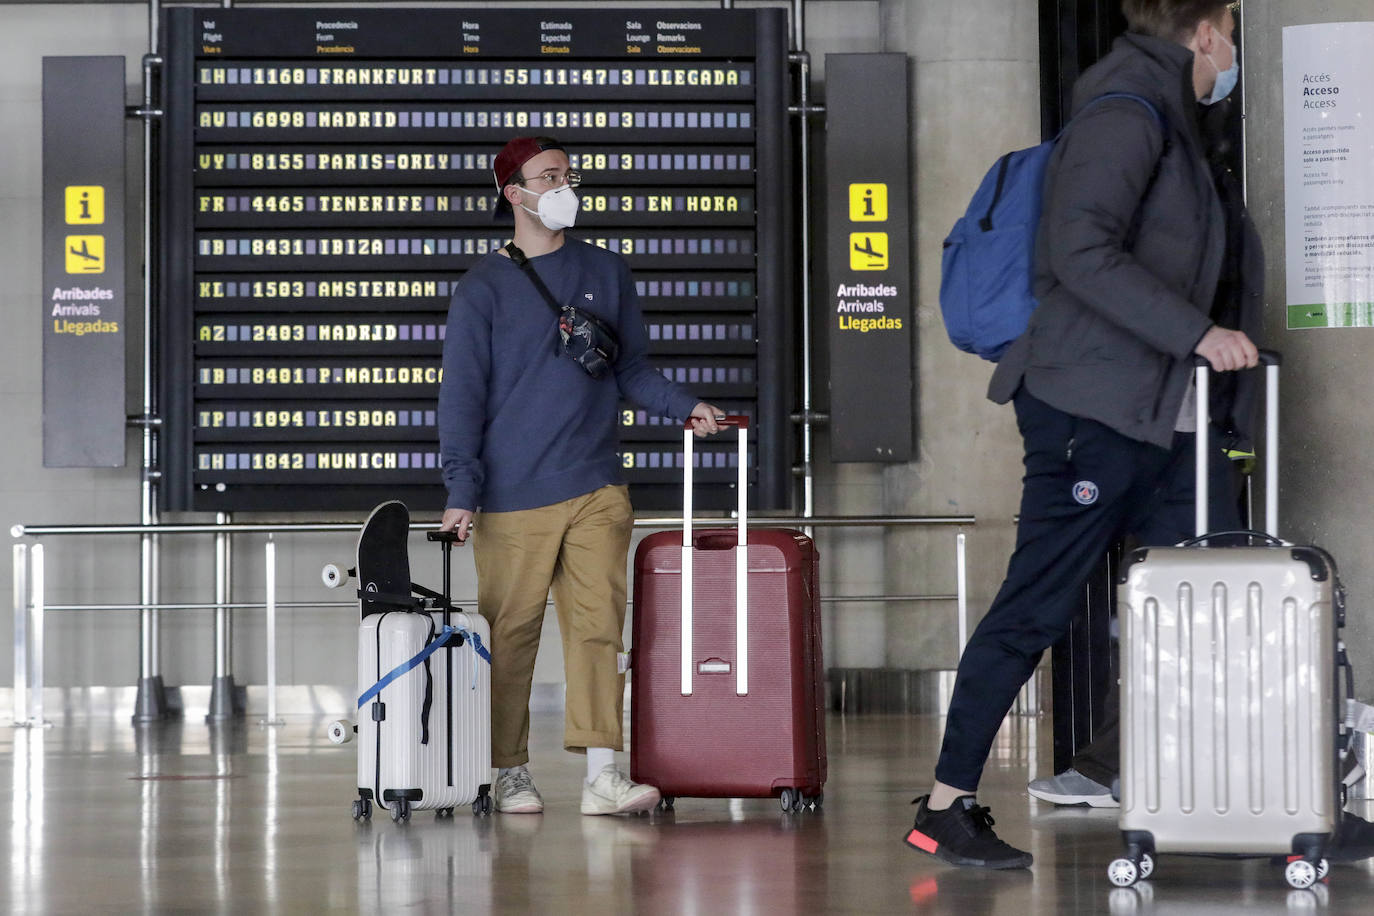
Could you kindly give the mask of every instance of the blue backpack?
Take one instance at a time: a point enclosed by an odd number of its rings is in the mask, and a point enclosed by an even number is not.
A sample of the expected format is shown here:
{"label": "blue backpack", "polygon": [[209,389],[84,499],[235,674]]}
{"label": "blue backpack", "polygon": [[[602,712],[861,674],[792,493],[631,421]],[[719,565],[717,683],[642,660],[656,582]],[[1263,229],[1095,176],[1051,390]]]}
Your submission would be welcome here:
{"label": "blue backpack", "polygon": [[[1026,329],[1037,302],[1032,291],[1032,268],[1037,228],[1041,213],[1046,166],[1059,136],[1038,145],[1003,155],[986,175],[968,205],[965,215],[956,222],[943,244],[940,302],[947,333],[957,348],[995,362]],[[1108,93],[1092,100],[1082,109],[1111,98],[1131,98],[1149,109],[1167,138],[1164,119],[1154,105],[1142,96],[1126,93]]]}

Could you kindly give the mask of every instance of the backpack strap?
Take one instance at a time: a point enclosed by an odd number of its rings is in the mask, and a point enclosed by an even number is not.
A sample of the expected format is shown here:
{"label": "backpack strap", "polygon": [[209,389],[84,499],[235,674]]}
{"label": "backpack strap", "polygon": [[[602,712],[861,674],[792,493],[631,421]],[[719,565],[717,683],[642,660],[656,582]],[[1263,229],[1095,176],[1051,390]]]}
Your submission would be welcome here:
{"label": "backpack strap", "polygon": [[[1140,95],[1122,92],[1112,92],[1093,98],[1078,112],[1079,116],[1090,107],[1102,101],[1121,98],[1134,100],[1149,110],[1161,130],[1164,146],[1147,183],[1146,191],[1142,196],[1142,201],[1147,197],[1158,175],[1163,158],[1168,153],[1171,143],[1167,123],[1162,114],[1152,102]],[[1012,154],[1008,152],[999,161],[997,167],[997,177],[995,187],[986,211],[978,222],[981,231],[988,232],[993,229],[993,214],[1002,198],[1011,160]],[[1063,132],[1063,128],[1054,139],[1056,142]],[[507,251],[511,249],[514,245],[507,245]]]}
{"label": "backpack strap", "polygon": [[1084,105],[1075,117],[1079,116],[1090,107],[1100,102],[1112,99],[1129,99],[1141,104],[1150,112],[1161,131],[1163,143],[1160,155],[1156,160],[1129,226],[1125,240],[1127,250],[1133,249],[1135,239],[1139,231],[1144,202],[1148,199],[1161,170],[1164,158],[1170,151],[1172,143],[1167,122],[1162,112],[1148,99],[1137,94],[1122,92],[1110,92],[1094,98]]}
{"label": "backpack strap", "polygon": [[1164,140],[1167,145],[1169,140],[1166,120],[1157,107],[1148,99],[1138,94],[1122,92],[1109,92],[1094,98],[1084,105],[1076,117],[1080,115],[1090,107],[1100,102],[1113,99],[1129,99],[1137,102],[1145,107],[1151,113],[1164,135]]}
{"label": "backpack strap", "polygon": [[994,192],[986,212],[979,220],[979,226],[982,232],[990,232],[993,228],[992,214],[1002,197],[1012,153],[1002,155],[999,161],[997,179]]}
{"label": "backpack strap", "polygon": [[1160,155],[1150,176],[1143,199],[1148,196],[1149,191],[1158,175],[1163,158],[1167,155],[1172,145],[1167,121],[1161,111],[1149,100],[1137,94],[1121,92],[1104,93],[1090,101],[1078,112],[1079,116],[1090,107],[1100,102],[1113,99],[1129,99],[1135,101],[1143,106],[1150,112],[1161,131],[1163,143]]}

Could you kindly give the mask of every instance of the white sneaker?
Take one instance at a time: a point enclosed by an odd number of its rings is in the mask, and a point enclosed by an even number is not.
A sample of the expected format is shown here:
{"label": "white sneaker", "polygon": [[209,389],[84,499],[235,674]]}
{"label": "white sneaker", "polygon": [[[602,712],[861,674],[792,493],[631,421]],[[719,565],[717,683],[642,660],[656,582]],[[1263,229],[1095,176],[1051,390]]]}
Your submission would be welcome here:
{"label": "white sneaker", "polygon": [[535,787],[526,765],[521,765],[507,771],[504,775],[498,776],[494,789],[496,811],[503,813],[541,813],[543,809],[542,798]]}
{"label": "white sneaker", "polygon": [[585,815],[609,815],[650,810],[656,806],[660,799],[659,790],[654,787],[635,783],[613,766],[608,766],[600,771],[593,781],[584,784],[580,812]]}

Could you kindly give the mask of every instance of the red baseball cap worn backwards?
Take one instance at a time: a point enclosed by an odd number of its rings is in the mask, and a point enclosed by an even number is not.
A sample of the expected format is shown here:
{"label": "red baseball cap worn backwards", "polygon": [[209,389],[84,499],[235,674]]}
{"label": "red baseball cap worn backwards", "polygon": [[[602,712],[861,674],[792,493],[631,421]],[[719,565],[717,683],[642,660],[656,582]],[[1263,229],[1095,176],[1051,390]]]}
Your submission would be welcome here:
{"label": "red baseball cap worn backwards", "polygon": [[[497,155],[494,161],[493,172],[498,194],[517,175],[524,163],[544,151],[553,150],[565,151],[563,146],[550,137],[515,137],[508,142]],[[502,196],[498,196],[497,209],[508,209],[509,205]]]}

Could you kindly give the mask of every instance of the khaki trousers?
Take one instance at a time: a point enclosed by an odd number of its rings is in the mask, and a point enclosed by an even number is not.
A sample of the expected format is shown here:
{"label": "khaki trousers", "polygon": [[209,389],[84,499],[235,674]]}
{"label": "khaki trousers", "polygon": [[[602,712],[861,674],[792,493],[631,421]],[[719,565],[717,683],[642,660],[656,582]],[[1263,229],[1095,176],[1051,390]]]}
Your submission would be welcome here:
{"label": "khaki trousers", "polygon": [[497,767],[514,767],[528,762],[529,698],[548,594],[551,589],[562,635],[566,685],[564,747],[576,751],[591,747],[623,748],[623,675],[617,671],[626,609],[626,562],[633,520],[626,486],[606,486],[586,495],[537,509],[479,514],[472,541],[477,572],[479,613],[490,623],[492,636],[492,764]]}

